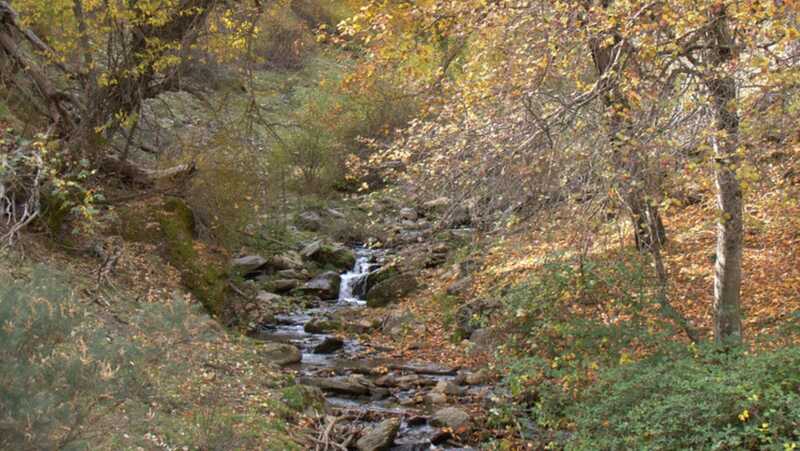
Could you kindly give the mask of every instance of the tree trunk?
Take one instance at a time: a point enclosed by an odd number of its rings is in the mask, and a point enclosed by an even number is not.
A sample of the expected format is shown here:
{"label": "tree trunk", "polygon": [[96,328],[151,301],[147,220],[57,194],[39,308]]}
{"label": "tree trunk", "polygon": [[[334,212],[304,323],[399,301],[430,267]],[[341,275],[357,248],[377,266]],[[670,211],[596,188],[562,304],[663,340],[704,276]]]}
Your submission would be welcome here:
{"label": "tree trunk", "polygon": [[620,196],[630,212],[636,246],[639,251],[649,250],[656,240],[660,246],[666,242],[666,231],[657,206],[648,204],[649,201],[646,196],[647,176],[641,156],[637,150],[624,144],[631,131],[631,125],[627,115],[630,111],[630,104],[612,79],[614,70],[620,70],[626,49],[619,43],[620,39],[617,35],[611,44],[607,44],[602,36],[591,39],[589,44],[597,75],[606,92],[603,96],[603,101],[609,116],[607,120],[609,137],[612,148],[612,161],[618,174]]}
{"label": "tree trunk", "polygon": [[721,6],[711,14],[710,62],[714,68],[715,74],[706,82],[714,105],[717,135],[712,138],[715,155],[715,165],[719,216],[717,228],[717,237],[714,294],[714,326],[715,338],[718,343],[734,345],[741,342],[742,335],[740,294],[742,273],[743,233],[743,196],[737,173],[741,158],[738,153],[739,139],[739,123],[736,81],[725,66],[734,59],[735,40],[730,31],[725,7]]}

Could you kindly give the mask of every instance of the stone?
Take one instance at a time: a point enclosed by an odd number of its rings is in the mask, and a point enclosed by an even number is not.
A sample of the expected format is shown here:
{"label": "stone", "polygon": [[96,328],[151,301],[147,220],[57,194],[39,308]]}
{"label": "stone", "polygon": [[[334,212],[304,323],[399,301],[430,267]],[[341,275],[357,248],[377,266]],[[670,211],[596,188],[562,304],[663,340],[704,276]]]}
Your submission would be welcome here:
{"label": "stone", "polygon": [[314,232],[319,231],[322,227],[322,217],[317,213],[313,211],[305,211],[300,213],[297,217],[295,222],[301,229]]}
{"label": "stone", "polygon": [[288,279],[307,280],[311,277],[307,270],[303,269],[287,269],[285,270],[281,270],[276,273],[277,276],[283,279]]}
{"label": "stone", "polygon": [[470,289],[473,281],[471,277],[467,276],[458,280],[447,287],[446,293],[451,296],[461,296],[467,293]]}
{"label": "stone", "polygon": [[450,200],[446,197],[443,196],[438,198],[428,201],[423,204],[423,208],[428,211],[437,212],[441,211],[447,208],[450,202]]}
{"label": "stone", "polygon": [[416,325],[419,325],[415,315],[409,311],[405,311],[403,312],[394,312],[388,315],[384,321],[382,328],[383,332],[393,337],[399,337],[405,335],[407,331],[414,330]]}
{"label": "stone", "polygon": [[317,296],[324,300],[333,300],[338,298],[341,281],[339,273],[328,271],[317,276],[296,290],[302,295],[310,295]]}
{"label": "stone", "polygon": [[458,396],[463,395],[464,389],[449,381],[441,380],[436,385],[432,390],[432,392],[441,393],[445,395],[452,396]]}
{"label": "stone", "polygon": [[431,391],[423,396],[423,401],[427,404],[445,404],[448,400],[445,394],[439,392]]}
{"label": "stone", "polygon": [[275,279],[267,284],[275,291],[281,293],[286,293],[300,286],[301,282],[296,279]]}
{"label": "stone", "polygon": [[285,387],[281,392],[281,401],[293,410],[302,412],[315,411],[320,412],[324,410],[326,404],[326,400],[323,391],[317,387],[299,384]]}
{"label": "stone", "polygon": [[480,327],[481,318],[485,317],[500,307],[500,301],[485,299],[480,298],[467,303],[458,308],[454,316],[455,328],[455,332],[463,338],[469,338],[475,330]]}
{"label": "stone", "polygon": [[289,251],[282,254],[276,255],[270,258],[268,262],[268,266],[275,271],[288,270],[299,270],[303,268],[303,262],[301,256],[297,252]]}
{"label": "stone", "polygon": [[284,366],[301,362],[303,356],[297,347],[288,344],[280,343],[265,343],[260,351],[260,355],[270,361],[280,366]]}
{"label": "stone", "polygon": [[366,396],[370,395],[372,386],[363,376],[354,375],[343,377],[302,377],[299,379],[301,383],[317,387],[326,392],[349,395],[360,396]]}
{"label": "stone", "polygon": [[367,292],[378,284],[393,277],[397,277],[400,273],[399,268],[394,264],[389,264],[391,265],[386,265],[372,272],[368,275],[365,290]]}
{"label": "stone", "polygon": [[486,384],[489,380],[490,376],[488,371],[484,369],[475,372],[471,372],[467,373],[464,380],[467,385],[481,385]]}
{"label": "stone", "polygon": [[490,329],[486,328],[482,328],[474,330],[472,333],[469,340],[473,348],[473,352],[486,352],[491,351],[494,342],[493,335]]}
{"label": "stone", "polygon": [[354,267],[356,259],[354,252],[350,249],[346,247],[338,245],[325,244],[320,241],[315,241],[306,246],[299,254],[304,258],[313,261],[324,267],[330,267],[341,270],[350,269]]}
{"label": "stone", "polygon": [[463,410],[455,407],[446,407],[435,412],[431,418],[431,424],[440,427],[447,427],[458,433],[467,432],[470,428],[470,415]]}
{"label": "stone", "polygon": [[329,318],[313,318],[304,325],[304,330],[306,333],[317,334],[324,334],[332,332],[337,330],[341,328],[341,324],[337,321]]}
{"label": "stone", "polygon": [[337,210],[333,208],[327,208],[326,211],[329,215],[335,218],[340,219],[345,219],[346,215],[338,210]]}
{"label": "stone", "polygon": [[339,350],[344,347],[344,341],[337,337],[326,337],[323,342],[314,347],[313,353],[317,354],[330,354]]}
{"label": "stone", "polygon": [[366,295],[367,306],[372,308],[383,307],[388,305],[398,300],[418,288],[418,284],[416,278],[409,274],[401,274],[380,282],[369,290]]}
{"label": "stone", "polygon": [[269,292],[264,291],[260,291],[256,296],[256,302],[269,305],[275,304],[283,300],[283,297],[277,294]]}
{"label": "stone", "polygon": [[384,451],[389,449],[393,444],[400,427],[400,418],[391,418],[381,422],[376,426],[367,430],[361,438],[356,442],[356,446],[359,451]]}
{"label": "stone", "polygon": [[406,207],[408,208],[402,208],[399,215],[402,220],[411,221],[417,221],[418,219],[418,214],[415,209]]}
{"label": "stone", "polygon": [[348,321],[343,324],[343,329],[349,332],[356,334],[366,334],[371,332],[380,326],[380,324],[377,320],[361,319],[360,320]]}
{"label": "stone", "polygon": [[231,272],[241,275],[245,275],[255,271],[266,265],[267,261],[265,258],[257,255],[249,255],[233,259],[230,264]]}

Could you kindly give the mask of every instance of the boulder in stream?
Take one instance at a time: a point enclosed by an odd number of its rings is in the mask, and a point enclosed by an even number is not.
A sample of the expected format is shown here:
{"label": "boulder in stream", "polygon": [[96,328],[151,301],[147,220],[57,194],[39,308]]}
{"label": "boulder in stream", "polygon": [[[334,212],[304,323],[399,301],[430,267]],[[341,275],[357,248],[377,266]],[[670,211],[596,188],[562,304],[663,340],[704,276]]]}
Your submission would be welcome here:
{"label": "boulder in stream", "polygon": [[332,300],[338,298],[341,281],[339,273],[329,271],[319,275],[296,290],[300,295],[312,295],[317,296],[324,300]]}
{"label": "boulder in stream", "polygon": [[313,318],[304,325],[304,330],[306,333],[317,334],[323,334],[335,331],[341,327],[341,324],[337,321],[333,319],[325,318]]}
{"label": "boulder in stream", "polygon": [[290,344],[278,343],[265,343],[261,349],[260,355],[270,361],[280,366],[284,366],[301,362],[302,358],[302,354],[298,348]]}
{"label": "boulder in stream", "polygon": [[356,446],[359,451],[384,451],[389,449],[393,444],[400,427],[400,419],[396,418],[391,418],[383,421],[373,428],[367,430],[361,438],[357,441]]}
{"label": "boulder in stream", "polygon": [[323,342],[314,347],[313,353],[318,354],[330,354],[335,352],[344,347],[344,341],[337,337],[326,337]]}

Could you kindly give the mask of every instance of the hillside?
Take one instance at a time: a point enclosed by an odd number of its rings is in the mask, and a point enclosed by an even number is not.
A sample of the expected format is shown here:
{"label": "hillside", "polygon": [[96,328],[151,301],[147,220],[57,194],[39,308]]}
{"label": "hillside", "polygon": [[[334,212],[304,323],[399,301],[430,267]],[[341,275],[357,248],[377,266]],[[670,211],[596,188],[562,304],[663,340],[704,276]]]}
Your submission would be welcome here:
{"label": "hillside", "polygon": [[132,2],[0,0],[0,449],[395,450],[460,449],[557,449],[574,450],[795,449],[800,441],[800,150],[797,134],[800,14],[794,2],[671,1],[533,1],[387,2],[328,0],[228,3],[198,0]]}

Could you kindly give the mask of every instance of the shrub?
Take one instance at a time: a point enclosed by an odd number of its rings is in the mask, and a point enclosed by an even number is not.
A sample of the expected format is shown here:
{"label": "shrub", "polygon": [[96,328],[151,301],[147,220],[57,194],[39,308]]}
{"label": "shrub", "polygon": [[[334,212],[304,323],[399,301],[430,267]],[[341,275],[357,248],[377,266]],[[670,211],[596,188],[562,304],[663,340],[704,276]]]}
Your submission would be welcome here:
{"label": "shrub", "polygon": [[111,343],[104,331],[81,327],[82,312],[66,282],[44,268],[36,268],[26,282],[0,277],[0,389],[0,448],[24,450],[45,449],[74,449],[83,447],[88,427],[103,408],[124,397],[125,393],[138,387],[132,365],[134,349]]}
{"label": "shrub", "polygon": [[707,349],[677,358],[672,354],[654,357],[604,372],[597,383],[586,392],[581,401],[570,408],[568,414],[576,419],[577,436],[568,446],[572,449],[794,449],[800,440],[800,348],[791,347],[757,355],[726,354]]}

